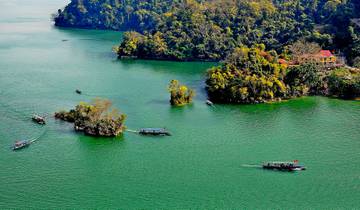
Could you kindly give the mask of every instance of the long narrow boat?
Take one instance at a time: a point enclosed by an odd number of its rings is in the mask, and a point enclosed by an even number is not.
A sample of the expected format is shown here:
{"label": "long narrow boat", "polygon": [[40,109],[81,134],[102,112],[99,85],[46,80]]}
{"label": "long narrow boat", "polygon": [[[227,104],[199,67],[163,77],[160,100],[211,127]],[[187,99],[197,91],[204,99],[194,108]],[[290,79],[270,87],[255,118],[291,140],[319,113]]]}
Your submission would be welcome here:
{"label": "long narrow boat", "polygon": [[140,128],[139,134],[143,135],[147,135],[162,136],[171,136],[170,132],[168,131],[164,128],[142,128],[141,130]]}
{"label": "long narrow boat", "polygon": [[12,148],[15,152],[15,150],[19,150],[27,147],[36,140],[18,140],[20,141],[16,141]]}
{"label": "long narrow boat", "polygon": [[306,170],[305,166],[299,165],[297,160],[293,160],[295,161],[285,162],[280,161],[272,162],[267,162],[262,165],[263,168],[266,169],[274,170],[287,171],[295,171]]}

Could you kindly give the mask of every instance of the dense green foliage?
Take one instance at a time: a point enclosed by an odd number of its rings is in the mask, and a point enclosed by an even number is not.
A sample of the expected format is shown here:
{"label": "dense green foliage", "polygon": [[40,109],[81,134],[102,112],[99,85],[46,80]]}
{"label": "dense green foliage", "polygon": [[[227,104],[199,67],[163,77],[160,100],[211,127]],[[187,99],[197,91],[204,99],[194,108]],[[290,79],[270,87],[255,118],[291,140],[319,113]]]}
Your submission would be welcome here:
{"label": "dense green foliage", "polygon": [[301,96],[309,94],[318,94],[322,93],[324,84],[320,75],[320,70],[321,70],[316,64],[312,63],[304,63],[303,65],[291,67],[289,68],[284,80],[284,82],[288,85],[289,89],[289,95],[294,96]]}
{"label": "dense green foliage", "polygon": [[171,80],[169,86],[168,85],[168,90],[170,93],[170,101],[171,105],[176,106],[181,106],[186,104],[191,103],[192,99],[195,94],[194,90],[190,89],[184,85],[181,85],[178,80]]}
{"label": "dense green foliage", "polygon": [[358,71],[352,71],[348,69],[341,68],[341,69],[334,70],[329,77],[329,89],[331,94],[337,96],[341,98],[349,99],[353,99],[359,97],[360,97],[360,72]]}
{"label": "dense green foliage", "polygon": [[235,49],[234,53],[225,61],[225,63],[217,67],[214,67],[208,71],[206,84],[210,99],[217,102],[236,103],[260,103],[268,101],[277,100],[281,98],[286,97],[287,89],[283,81],[285,74],[285,67],[277,63],[277,55],[275,51],[266,52],[263,45],[259,45],[251,48],[244,47]]}
{"label": "dense green foliage", "polygon": [[63,10],[59,10],[58,14],[54,15],[55,25],[60,26],[84,28],[103,29],[122,30],[134,29],[132,30],[142,31],[148,29],[154,28],[159,20],[161,14],[169,10],[173,2],[177,0],[72,0]]}
{"label": "dense green foliage", "polygon": [[131,56],[136,56],[140,58],[155,59],[184,60],[222,60],[238,46],[251,46],[255,44],[264,43],[268,48],[282,52],[285,47],[300,39],[305,39],[316,42],[326,49],[339,49],[346,53],[351,60],[360,55],[360,46],[358,25],[353,22],[359,14],[355,1],[345,1],[323,0],[315,1],[295,0],[291,1],[279,0],[249,0],[245,1],[227,0],[213,0],[200,3],[194,0],[186,0],[176,5],[168,12],[161,15],[156,27],[144,33],[128,33],[119,48],[118,56],[129,55],[122,49],[128,45],[128,40],[136,39],[136,49],[131,52]]}
{"label": "dense green foliage", "polygon": [[360,19],[355,19],[357,20],[353,20],[353,26],[348,27],[349,37],[344,38],[348,41],[348,45],[346,48],[348,55],[349,59],[351,62],[350,64],[354,65],[355,67],[360,68]]}
{"label": "dense green foliage", "polygon": [[74,123],[74,128],[78,131],[83,131],[86,135],[101,136],[116,136],[124,131],[124,122],[126,117],[124,114],[120,114],[116,109],[110,109],[112,103],[108,100],[95,99],[91,104],[86,103],[82,102],[73,109],[69,111],[63,111],[55,113],[55,118]]}
{"label": "dense green foliage", "polygon": [[[254,44],[264,43],[270,49],[274,49],[281,53],[283,48],[301,38],[319,43],[323,47],[329,49],[339,49],[347,55],[352,65],[356,57],[360,57],[360,39],[359,35],[360,19],[360,8],[358,0],[318,0],[314,1],[302,0],[197,0],[108,0],[72,0],[63,10],[59,10],[54,18],[56,26],[61,26],[123,30],[134,30],[141,34],[130,33],[126,35],[132,38],[124,39],[119,49],[119,56],[136,56],[142,58],[180,60],[222,60],[237,47],[245,45],[250,47]],[[139,41],[130,45],[126,40],[131,40],[136,36]],[[136,50],[130,51],[121,48],[135,45]]]}

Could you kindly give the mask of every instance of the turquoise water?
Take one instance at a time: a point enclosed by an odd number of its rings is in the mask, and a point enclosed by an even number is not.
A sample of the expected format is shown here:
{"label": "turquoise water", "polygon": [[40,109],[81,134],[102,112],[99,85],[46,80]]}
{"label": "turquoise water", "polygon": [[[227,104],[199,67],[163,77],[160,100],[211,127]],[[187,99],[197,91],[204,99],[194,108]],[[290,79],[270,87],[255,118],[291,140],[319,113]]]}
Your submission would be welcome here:
{"label": "turquoise water", "polygon": [[[320,97],[307,97],[276,104],[251,105],[247,106],[216,105],[214,109],[205,105],[206,95],[203,89],[204,72],[212,63],[186,63],[151,61],[117,61],[110,48],[119,42],[122,33],[117,32],[65,29],[53,28],[48,15],[67,3],[61,0],[0,1],[0,208],[35,209],[95,208],[102,209],[114,208],[135,209],[352,209],[360,208],[360,103]],[[126,133],[121,137],[108,139],[88,137],[73,131],[72,125],[52,119],[51,114],[60,109],[69,109],[81,101],[89,101],[96,96],[111,99],[114,105],[128,115],[127,126],[132,129],[143,127],[166,127],[174,134],[170,138],[142,137],[132,133]],[[197,90],[197,95],[192,105],[180,108],[169,107],[166,85],[172,79],[177,79]],[[298,159],[308,167],[306,171],[295,173],[265,171],[253,166],[269,160],[289,160]],[[11,151],[10,147],[16,139],[40,136],[39,140],[28,148],[18,152]],[[29,118],[33,112],[48,115],[48,124],[44,127],[33,124]],[[82,89],[86,95],[74,94],[75,89]]]}

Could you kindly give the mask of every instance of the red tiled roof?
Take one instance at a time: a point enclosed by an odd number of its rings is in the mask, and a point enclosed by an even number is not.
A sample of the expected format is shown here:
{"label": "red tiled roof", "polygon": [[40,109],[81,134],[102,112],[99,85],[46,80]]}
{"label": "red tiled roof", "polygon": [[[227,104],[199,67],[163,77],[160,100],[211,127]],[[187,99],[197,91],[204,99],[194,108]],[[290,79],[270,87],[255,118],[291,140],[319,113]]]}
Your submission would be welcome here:
{"label": "red tiled roof", "polygon": [[287,64],[288,62],[284,59],[278,59],[278,62],[281,64]]}
{"label": "red tiled roof", "polygon": [[321,57],[331,57],[334,55],[329,51],[331,50],[321,50],[319,54]]}

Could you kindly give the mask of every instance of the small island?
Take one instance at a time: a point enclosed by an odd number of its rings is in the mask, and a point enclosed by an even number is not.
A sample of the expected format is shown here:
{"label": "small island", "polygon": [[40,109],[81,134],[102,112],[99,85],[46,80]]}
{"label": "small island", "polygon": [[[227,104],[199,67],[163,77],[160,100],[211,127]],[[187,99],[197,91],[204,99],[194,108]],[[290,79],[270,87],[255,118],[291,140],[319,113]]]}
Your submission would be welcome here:
{"label": "small island", "polygon": [[119,113],[118,109],[111,108],[112,104],[111,101],[103,99],[94,99],[91,103],[87,103],[83,102],[79,103],[75,108],[68,111],[61,111],[55,113],[55,118],[58,119],[69,122],[74,123],[74,130],[83,132],[87,135],[95,136],[112,137],[122,134],[125,130],[124,122],[126,118],[126,115]]}
{"label": "small island", "polygon": [[168,85],[168,90],[170,93],[170,104],[173,106],[182,106],[188,104],[192,102],[192,99],[195,95],[195,91],[191,89],[184,85],[181,85],[179,81],[177,80],[171,80],[169,86]]}

